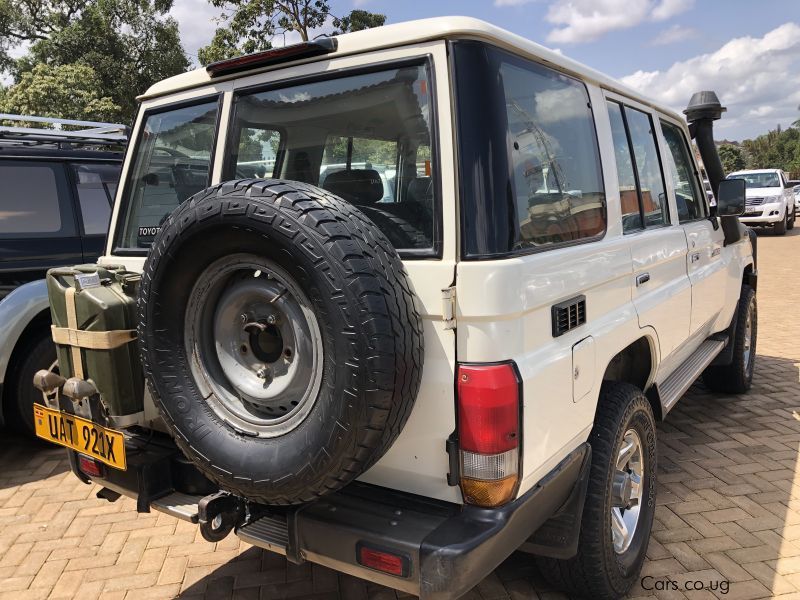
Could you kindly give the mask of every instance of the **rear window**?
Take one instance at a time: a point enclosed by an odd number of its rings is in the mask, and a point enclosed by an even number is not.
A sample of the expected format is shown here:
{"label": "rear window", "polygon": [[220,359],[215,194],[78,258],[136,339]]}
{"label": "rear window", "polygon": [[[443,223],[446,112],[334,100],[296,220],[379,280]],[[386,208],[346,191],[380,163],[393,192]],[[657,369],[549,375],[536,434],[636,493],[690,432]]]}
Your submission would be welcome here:
{"label": "rear window", "polygon": [[54,163],[43,163],[12,161],[0,161],[0,222],[0,238],[29,237],[61,237],[75,234],[74,218],[71,210],[63,165]]}
{"label": "rear window", "polygon": [[606,206],[597,138],[587,90],[581,82],[542,65],[478,42],[455,43],[456,87],[459,151],[463,253],[468,258],[522,254],[600,238],[606,230]]}
{"label": "rear window", "polygon": [[426,64],[414,64],[367,73],[344,74],[333,79],[317,80],[277,89],[247,91],[237,94],[228,147],[225,178],[249,176],[253,173],[308,183],[330,191],[356,206],[369,216],[403,255],[431,254],[435,249],[437,201],[434,182],[437,169],[431,151],[433,135],[431,87]]}
{"label": "rear window", "polygon": [[180,203],[208,186],[210,181],[210,168],[218,114],[218,102],[215,98],[195,105],[163,109],[145,114],[144,121],[136,149],[135,157],[128,176],[121,208],[126,211],[122,236],[118,243],[119,247],[127,249],[148,248],[166,218]]}

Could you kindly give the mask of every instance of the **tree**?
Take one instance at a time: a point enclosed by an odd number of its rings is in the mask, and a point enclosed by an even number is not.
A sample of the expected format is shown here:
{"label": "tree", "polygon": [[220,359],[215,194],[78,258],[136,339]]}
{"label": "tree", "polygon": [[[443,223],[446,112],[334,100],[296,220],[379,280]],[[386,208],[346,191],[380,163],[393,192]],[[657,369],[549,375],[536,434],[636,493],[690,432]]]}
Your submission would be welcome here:
{"label": "tree", "polygon": [[116,121],[120,117],[121,109],[109,96],[99,96],[101,87],[98,75],[90,66],[81,64],[53,66],[38,64],[31,70],[23,74],[19,82],[0,95],[0,112],[84,120]]}
{"label": "tree", "polygon": [[741,170],[745,168],[745,158],[740,148],[732,144],[723,144],[718,147],[718,152],[725,172],[728,173]]}
{"label": "tree", "polygon": [[[6,57],[4,63],[17,82],[40,63],[55,67],[74,64],[88,65],[94,70],[98,98],[109,97],[120,109],[118,119],[132,120],[136,106],[135,98],[155,82],[186,70],[189,62],[180,43],[177,22],[166,14],[172,6],[172,0],[32,0],[0,0],[0,39],[32,43],[27,55],[14,61]],[[4,6],[12,3],[17,11],[9,18]]]}
{"label": "tree", "polygon": [[302,41],[308,41],[314,30],[333,25],[333,35],[384,25],[386,16],[358,9],[340,17],[333,15],[330,9],[329,0],[209,0],[212,5],[223,10],[225,16],[221,20],[224,26],[217,29],[211,43],[199,50],[198,57],[202,65],[241,54],[263,51],[272,47],[271,40],[275,37],[293,31],[299,33]]}

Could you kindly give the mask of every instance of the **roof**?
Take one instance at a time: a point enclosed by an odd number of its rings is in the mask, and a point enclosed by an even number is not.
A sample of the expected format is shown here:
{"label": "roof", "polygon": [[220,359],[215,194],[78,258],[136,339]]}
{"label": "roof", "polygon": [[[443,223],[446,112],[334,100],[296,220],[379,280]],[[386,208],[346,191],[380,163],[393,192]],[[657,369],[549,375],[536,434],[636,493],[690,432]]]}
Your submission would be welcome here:
{"label": "roof", "polygon": [[178,91],[249,75],[261,71],[276,70],[304,62],[320,61],[342,56],[439,39],[476,39],[486,41],[537,61],[550,64],[563,71],[656,108],[682,121],[684,117],[657,102],[646,97],[618,81],[550,49],[481,20],[460,16],[432,18],[393,24],[337,36],[338,46],[336,51],[316,58],[255,69],[251,71],[212,79],[203,67],[168,78],[151,86],[140,99],[166,95]]}

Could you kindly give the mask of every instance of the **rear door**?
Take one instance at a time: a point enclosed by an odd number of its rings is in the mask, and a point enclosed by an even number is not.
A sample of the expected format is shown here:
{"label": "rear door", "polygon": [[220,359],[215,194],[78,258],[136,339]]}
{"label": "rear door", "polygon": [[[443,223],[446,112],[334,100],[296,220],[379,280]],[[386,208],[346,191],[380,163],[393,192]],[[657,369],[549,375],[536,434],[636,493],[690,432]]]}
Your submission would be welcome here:
{"label": "rear door", "polygon": [[692,291],[690,335],[706,336],[725,303],[720,301],[719,294],[725,292],[727,279],[727,264],[722,250],[724,237],[721,227],[715,226],[709,218],[709,208],[700,184],[699,176],[692,160],[687,139],[681,127],[662,118],[660,123],[662,132],[664,163],[670,194],[675,200],[679,222],[685,233],[688,246],[687,269]]}
{"label": "rear door", "polygon": [[83,261],[87,263],[95,262],[102,255],[109,224],[112,205],[118,183],[120,171],[120,165],[111,163],[76,163],[68,165],[74,186],[77,201],[76,205],[81,233]]}
{"label": "rear door", "polygon": [[44,277],[46,270],[51,267],[75,264],[82,261],[82,248],[78,234],[66,172],[61,162],[17,159],[2,159],[0,163],[0,185],[2,189],[2,201],[0,205],[0,285],[7,291],[19,284]]}
{"label": "rear door", "polygon": [[674,353],[689,336],[691,308],[691,289],[686,268],[688,246],[683,228],[673,222],[667,195],[657,142],[654,118],[649,110],[628,100],[609,95],[607,101],[619,181],[623,231],[628,240],[633,264],[632,297],[638,316],[640,327],[653,327],[657,335],[662,362]]}

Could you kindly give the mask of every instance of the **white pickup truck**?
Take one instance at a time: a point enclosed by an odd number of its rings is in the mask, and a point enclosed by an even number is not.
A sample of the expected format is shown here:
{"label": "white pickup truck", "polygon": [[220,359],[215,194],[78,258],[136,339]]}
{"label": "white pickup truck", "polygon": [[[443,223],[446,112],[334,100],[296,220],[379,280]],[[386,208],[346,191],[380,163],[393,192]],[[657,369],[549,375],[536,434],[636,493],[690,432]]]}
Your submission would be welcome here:
{"label": "white pickup truck", "polygon": [[789,181],[785,172],[779,169],[761,169],[734,172],[728,175],[728,179],[743,179],[746,183],[746,207],[745,212],[741,219],[743,223],[754,226],[771,226],[776,234],[781,235],[794,228],[796,219],[796,202],[793,187]]}
{"label": "white pickup truck", "polygon": [[[683,117],[611,79],[546,48],[480,21],[458,17],[417,21],[303,43],[224,61],[160,82],[142,95],[101,266],[51,273],[49,280],[62,375],[39,373],[38,434],[68,447],[75,474],[102,486],[102,497],[134,496],[141,511],[161,510],[198,524],[207,540],[231,534],[297,562],[311,561],[427,598],[458,598],[518,548],[538,556],[547,575],[565,589],[594,598],[619,598],[635,583],[645,557],[656,501],[657,424],[699,375],[716,392],[745,393],[751,385],[756,345],[756,241],[738,221],[746,195],[742,180],[725,180],[713,142],[712,123],[724,110],[712,92],[695,94]],[[696,139],[718,204],[710,208],[690,145]],[[240,165],[271,164],[269,179],[243,179]],[[148,391],[133,387],[137,344]]]}

